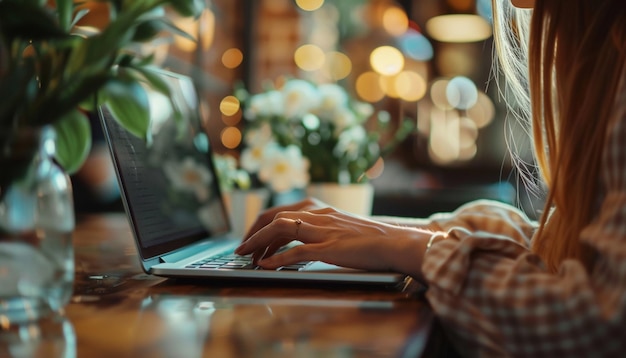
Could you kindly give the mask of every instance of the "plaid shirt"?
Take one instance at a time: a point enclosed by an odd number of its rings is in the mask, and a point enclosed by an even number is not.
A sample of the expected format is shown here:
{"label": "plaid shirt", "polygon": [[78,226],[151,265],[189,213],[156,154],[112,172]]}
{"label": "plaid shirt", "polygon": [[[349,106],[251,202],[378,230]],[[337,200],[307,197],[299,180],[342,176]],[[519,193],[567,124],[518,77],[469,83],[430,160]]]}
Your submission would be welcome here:
{"label": "plaid shirt", "polygon": [[587,272],[579,261],[567,260],[561,264],[558,274],[548,273],[538,256],[531,253],[527,247],[537,226],[515,208],[494,202],[480,201],[468,204],[451,214],[432,217],[433,228],[449,232],[449,239],[436,241],[426,254],[423,269],[429,286],[427,298],[460,353],[467,356],[578,357],[626,357],[626,90],[623,89],[616,105],[615,117],[609,131],[602,164],[602,183],[604,192],[597,216],[581,233],[580,239],[594,248],[599,253],[592,272]]}

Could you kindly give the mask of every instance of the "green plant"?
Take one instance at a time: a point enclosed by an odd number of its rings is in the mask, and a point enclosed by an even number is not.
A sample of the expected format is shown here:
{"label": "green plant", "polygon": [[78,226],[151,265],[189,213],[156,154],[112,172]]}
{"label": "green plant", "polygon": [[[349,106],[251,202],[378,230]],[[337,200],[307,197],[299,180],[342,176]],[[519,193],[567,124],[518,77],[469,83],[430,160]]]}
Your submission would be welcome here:
{"label": "green plant", "polygon": [[343,87],[335,83],[317,84],[305,80],[292,78],[287,80],[279,86],[256,94],[251,94],[244,88],[240,87],[235,90],[235,95],[243,105],[246,122],[245,145],[241,157],[241,166],[277,192],[300,188],[310,183],[359,183],[367,180],[365,174],[379,158],[388,154],[414,130],[413,120],[403,120],[396,126],[392,125],[390,113],[383,111],[375,111],[372,105],[353,99]]}
{"label": "green plant", "polygon": [[[5,163],[20,129],[53,125],[57,134],[57,160],[67,172],[72,173],[79,169],[91,146],[91,129],[86,112],[95,110],[98,105],[106,104],[118,122],[128,131],[148,141],[149,107],[145,86],[169,96],[168,85],[153,72],[154,67],[151,54],[144,56],[134,50],[138,45],[165,34],[175,34],[190,37],[171,23],[166,16],[167,9],[184,17],[198,16],[204,7],[204,0],[98,0],[97,4],[107,4],[109,21],[100,31],[85,31],[85,27],[76,25],[88,14],[88,3],[71,0],[0,0],[0,132],[0,163]],[[2,166],[0,189],[20,175],[21,168],[14,166],[7,168]]]}

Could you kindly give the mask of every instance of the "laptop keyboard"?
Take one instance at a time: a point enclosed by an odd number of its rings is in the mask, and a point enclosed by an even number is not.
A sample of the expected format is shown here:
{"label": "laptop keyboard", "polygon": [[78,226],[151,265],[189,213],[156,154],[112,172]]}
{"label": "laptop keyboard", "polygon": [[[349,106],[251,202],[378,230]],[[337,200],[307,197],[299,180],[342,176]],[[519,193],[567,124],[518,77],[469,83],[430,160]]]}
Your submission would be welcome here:
{"label": "laptop keyboard", "polygon": [[[208,258],[202,259],[186,266],[186,268],[205,269],[213,270],[222,269],[245,269],[252,270],[263,269],[259,266],[254,264],[250,255],[246,256],[242,256],[232,253],[227,253],[222,255],[212,256]],[[276,270],[299,271],[306,267],[311,262],[304,262],[280,267]]]}

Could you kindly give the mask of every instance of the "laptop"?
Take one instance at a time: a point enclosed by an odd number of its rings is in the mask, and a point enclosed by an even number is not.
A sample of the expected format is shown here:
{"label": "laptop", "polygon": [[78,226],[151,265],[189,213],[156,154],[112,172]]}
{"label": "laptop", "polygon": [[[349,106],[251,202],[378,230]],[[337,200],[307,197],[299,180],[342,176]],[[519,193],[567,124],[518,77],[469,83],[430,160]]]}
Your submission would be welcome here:
{"label": "laptop", "polygon": [[184,278],[307,281],[337,283],[396,285],[404,282],[405,276],[397,273],[387,272],[374,272],[345,268],[320,262],[310,262],[272,270],[264,270],[251,264],[250,257],[242,257],[232,253],[243,239],[233,234],[213,161],[213,153],[200,116],[198,94],[190,77],[160,69],[160,74],[171,89],[171,101],[163,95],[150,94],[151,112],[150,145],[126,131],[114,120],[109,108],[102,105],[99,109],[99,117],[115,168],[125,209],[132,231],[143,270],[147,273],[158,276]]}

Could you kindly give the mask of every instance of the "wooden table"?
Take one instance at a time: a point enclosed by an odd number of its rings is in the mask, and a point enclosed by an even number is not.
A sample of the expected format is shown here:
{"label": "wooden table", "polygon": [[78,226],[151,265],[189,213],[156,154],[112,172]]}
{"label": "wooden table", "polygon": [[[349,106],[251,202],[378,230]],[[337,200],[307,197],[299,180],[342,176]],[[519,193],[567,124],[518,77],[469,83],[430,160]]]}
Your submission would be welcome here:
{"label": "wooden table", "polygon": [[[46,357],[65,352],[80,357],[214,357],[218,358],[241,357],[410,357],[435,355],[440,335],[433,332],[433,317],[429,308],[413,285],[397,290],[359,286],[323,287],[276,285],[231,282],[185,281],[159,278],[144,274],[139,267],[128,223],[123,215],[113,214],[80,218],[74,235],[76,262],[75,294],[65,311],[65,316],[53,322],[56,332],[48,334],[50,342],[39,342],[38,352],[44,351]],[[39,329],[39,336],[46,338],[45,327]]]}

